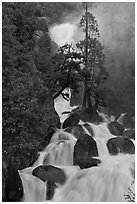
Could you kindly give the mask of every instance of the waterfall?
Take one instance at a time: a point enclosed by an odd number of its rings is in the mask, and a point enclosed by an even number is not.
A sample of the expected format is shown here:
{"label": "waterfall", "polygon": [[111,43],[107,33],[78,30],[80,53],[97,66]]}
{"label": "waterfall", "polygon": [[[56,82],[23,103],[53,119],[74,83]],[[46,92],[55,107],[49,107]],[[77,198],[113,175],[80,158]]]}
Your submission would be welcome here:
{"label": "waterfall", "polygon": [[[57,129],[53,135],[47,147],[41,152],[39,152],[39,157],[32,167],[27,168],[23,170],[19,171],[23,183],[24,191],[24,196],[22,201],[25,202],[27,201],[38,202],[46,201],[47,182],[44,182],[38,178],[32,175],[33,170],[40,165],[52,165],[61,169],[65,172],[66,180],[65,185],[59,186],[55,189],[55,193],[52,199],[52,202],[124,202],[126,201],[125,197],[128,193],[128,189],[134,179],[134,169],[135,155],[125,154],[119,154],[115,156],[111,156],[108,151],[107,146],[107,142],[110,138],[117,137],[110,133],[107,127],[107,123],[104,122],[98,125],[87,123],[93,130],[93,137],[96,142],[99,156],[97,157],[101,162],[98,166],[94,166],[86,169],[82,169],[78,166],[73,166],[73,159],[74,145],[76,144],[77,140],[73,134],[66,132],[62,129]],[[61,109],[60,113],[61,117],[61,112],[66,111],[66,107],[70,109],[68,101],[63,101],[62,111]],[[88,134],[92,137],[89,132],[84,126],[84,122],[80,120],[79,124],[81,124],[86,134]],[[56,107],[58,111],[59,109],[61,99],[55,101]],[[134,184],[131,189],[134,193]]]}
{"label": "waterfall", "polygon": [[22,202],[42,202],[46,200],[46,184],[42,181],[36,177],[29,174],[21,173],[20,172],[20,176],[23,184],[24,194]]}
{"label": "waterfall", "polygon": [[131,177],[130,169],[134,160],[134,156],[126,155],[120,155],[116,156],[112,156],[106,157],[102,160],[102,164],[98,167],[94,167],[87,169],[85,169],[81,170],[74,175],[66,184],[59,189],[57,189],[53,200],[55,202],[125,202],[125,199],[124,194],[127,193],[127,192],[132,180],[132,175]]}
{"label": "waterfall", "polygon": [[[82,127],[85,133],[91,136],[95,141],[97,145],[98,155],[97,159],[98,159],[102,162],[97,165],[86,169],[82,169],[78,166],[73,166],[73,159],[74,147],[77,141],[73,133],[69,133],[62,129],[57,129],[55,133],[52,136],[48,145],[43,149],[45,150],[39,152],[38,160],[33,164],[33,166],[19,171],[20,176],[22,181],[24,190],[24,194],[22,202],[42,202],[47,200],[47,183],[32,175],[33,170],[37,167],[41,165],[52,165],[61,169],[64,173],[66,177],[66,182],[62,185],[57,185],[57,188],[55,189],[55,193],[51,201],[54,202],[125,202],[125,196],[128,192],[128,189],[134,179],[134,171],[135,155],[125,154],[119,154],[115,156],[110,155],[108,151],[107,144],[108,140],[116,136],[111,134],[106,126],[112,121],[116,119],[113,117],[109,117],[102,113],[98,113],[104,120],[104,122],[97,125],[87,122],[85,123],[89,125],[93,132],[93,135],[90,135],[90,132],[84,126],[85,122],[81,121],[79,123]],[[62,23],[64,24],[52,26],[50,29],[51,38],[59,45],[63,45],[67,42],[69,43],[73,42],[75,26],[70,23]],[[66,111],[71,111],[77,107],[77,106],[70,107],[70,101],[66,101],[61,95],[54,100],[54,105],[55,109],[59,116],[61,125],[70,114],[61,114]],[[63,91],[69,93],[69,97],[71,98],[71,88],[67,88]],[[122,117],[118,120],[122,122]],[[133,187],[133,193],[134,191],[134,185]]]}
{"label": "waterfall", "polygon": [[50,28],[50,35],[52,40],[56,42],[59,46],[63,46],[65,43],[69,43],[70,44],[74,42],[74,31],[75,31],[77,27],[74,25],[70,23],[63,23],[59,25],[56,25]]}

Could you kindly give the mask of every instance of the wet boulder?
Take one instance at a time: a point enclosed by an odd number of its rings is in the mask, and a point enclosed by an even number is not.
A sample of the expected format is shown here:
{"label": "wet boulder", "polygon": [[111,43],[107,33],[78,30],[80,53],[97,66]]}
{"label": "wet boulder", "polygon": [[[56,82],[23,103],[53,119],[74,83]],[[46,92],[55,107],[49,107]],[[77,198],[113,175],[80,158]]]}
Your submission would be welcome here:
{"label": "wet boulder", "polygon": [[79,163],[79,165],[81,169],[93,167],[94,166],[99,166],[97,165],[101,163],[102,162],[98,159],[92,158],[87,158],[86,162],[85,160],[81,160]]}
{"label": "wet boulder", "polygon": [[63,128],[65,128],[77,125],[79,123],[80,119],[78,114],[76,113],[71,114],[66,120],[65,120],[63,124]]}
{"label": "wet boulder", "polygon": [[46,181],[50,181],[54,183],[57,183],[63,185],[65,183],[66,179],[66,177],[63,170],[59,168],[55,167],[51,165],[41,165],[37,167],[33,170],[32,175],[33,175],[39,178],[43,181],[45,182]]}
{"label": "wet boulder", "polygon": [[87,108],[82,108],[84,109],[81,109],[79,114],[80,118],[83,122],[90,122],[96,124],[101,124],[99,123],[103,122],[103,118],[95,111],[92,111]]}
{"label": "wet boulder", "polygon": [[128,138],[131,139],[135,139],[135,130],[126,130],[123,132],[123,136]]}
{"label": "wet boulder", "polygon": [[91,136],[94,136],[94,133],[92,127],[87,123],[86,122],[83,126],[86,128]]}
{"label": "wet boulder", "polygon": [[78,139],[74,147],[74,156],[73,154],[74,160],[74,165],[79,165],[81,169],[82,168],[88,168],[93,166],[97,166],[100,161],[98,159],[94,159],[93,157],[97,157],[98,156],[98,152],[96,142],[92,137],[86,134],[84,135]]}
{"label": "wet boulder", "polygon": [[114,121],[108,124],[108,128],[111,134],[118,136],[122,135],[124,130],[124,128],[121,124],[116,121]]}
{"label": "wet boulder", "polygon": [[127,113],[126,114],[122,114],[124,115],[120,118],[122,119],[118,119],[119,121],[123,126],[124,127],[127,129],[134,129],[135,127],[135,116],[133,114]]}
{"label": "wet boulder", "polygon": [[23,188],[22,181],[18,172],[18,171],[14,165],[10,162],[9,163],[7,167],[7,175],[5,181],[5,195],[8,202],[17,202],[21,201],[21,200],[23,197]]}
{"label": "wet boulder", "polygon": [[125,137],[121,136],[117,137],[115,137],[108,140],[107,145],[109,152],[112,155],[117,155],[119,153],[123,153],[134,154],[135,152],[135,147],[132,141],[129,139]]}
{"label": "wet boulder", "polygon": [[78,139],[84,135],[85,135],[85,132],[81,125],[77,124],[79,125],[77,125],[72,128],[72,132],[71,133]]}

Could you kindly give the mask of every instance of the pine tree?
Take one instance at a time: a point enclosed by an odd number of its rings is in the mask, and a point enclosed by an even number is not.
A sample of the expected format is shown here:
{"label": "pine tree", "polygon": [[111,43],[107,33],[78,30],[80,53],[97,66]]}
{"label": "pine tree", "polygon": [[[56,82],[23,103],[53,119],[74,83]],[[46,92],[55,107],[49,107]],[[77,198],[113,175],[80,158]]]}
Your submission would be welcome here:
{"label": "pine tree", "polygon": [[98,40],[100,35],[99,33],[98,24],[94,16],[89,12],[88,11],[88,3],[84,3],[85,13],[82,17],[79,26],[83,31],[85,34],[85,39],[77,43],[77,48],[83,53],[84,57],[84,67],[83,71],[84,77],[84,87],[83,102],[82,107],[88,107],[92,112],[93,110],[93,103],[90,96],[94,97],[95,103],[94,109],[95,108],[96,110],[98,101],[96,94],[96,91],[99,85],[105,81],[107,79],[108,75],[107,71],[105,70],[104,63],[105,57],[103,51],[103,46]]}

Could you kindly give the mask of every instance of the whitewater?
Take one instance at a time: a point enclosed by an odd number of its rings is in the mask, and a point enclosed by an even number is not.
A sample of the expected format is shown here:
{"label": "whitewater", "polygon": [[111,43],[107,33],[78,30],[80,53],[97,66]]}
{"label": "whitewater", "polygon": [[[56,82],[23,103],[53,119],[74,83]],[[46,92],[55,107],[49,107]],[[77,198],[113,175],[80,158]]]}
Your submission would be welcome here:
{"label": "whitewater", "polygon": [[[109,117],[102,113],[99,113],[102,118],[103,118],[103,122],[97,125],[92,123],[85,123],[93,130],[94,136],[94,140],[96,141],[98,152],[98,159],[102,162],[96,166],[95,166],[81,170],[79,166],[74,166],[74,157],[73,159],[74,151],[74,147],[77,141],[77,139],[74,134],[72,130],[71,134],[64,129],[63,130],[62,125],[66,118],[69,117],[69,113],[67,114],[61,114],[65,111],[71,111],[78,106],[70,107],[70,101],[66,101],[61,95],[54,100],[54,107],[60,118],[61,125],[60,129],[56,129],[48,145],[45,149],[39,152],[39,156],[36,162],[32,166],[25,169],[19,171],[20,176],[22,181],[24,190],[24,194],[22,202],[42,202],[49,201],[47,198],[47,183],[32,175],[33,170],[37,167],[41,165],[52,165],[61,169],[65,174],[66,180],[64,184],[55,183],[56,187],[53,197],[50,201],[53,202],[127,202],[126,195],[130,194],[129,189],[135,194],[135,187],[134,183],[135,177],[135,154],[119,154],[114,156],[110,155],[107,147],[107,143],[110,138],[115,138],[116,136],[111,134],[108,129],[107,126],[108,123],[114,120],[113,116]],[[50,29],[51,39],[61,46],[65,44],[66,42],[70,43],[74,42],[74,34],[76,27],[70,23],[64,23],[60,25],[56,25]],[[92,136],[89,130],[84,126],[85,122],[81,121],[80,120],[79,125],[81,125],[83,130],[85,134]],[[63,91],[69,93],[71,99],[71,90],[68,88]],[[119,117],[119,121],[123,120]]]}
{"label": "whitewater", "polygon": [[[130,187],[134,193],[135,187],[133,182],[134,178],[135,162],[135,155],[125,154],[119,154],[115,156],[110,155],[107,148],[106,144],[109,138],[116,137],[108,131],[106,124],[108,123],[104,122],[99,125],[97,125],[90,123],[89,124],[92,128],[94,132],[94,138],[97,144],[99,154],[98,158],[102,161],[98,166],[94,166],[86,169],[82,169],[78,166],[73,166],[73,160],[74,146],[77,140],[73,134],[67,132],[63,129],[57,129],[53,135],[47,147],[41,152],[39,152],[39,157],[37,161],[33,165],[33,166],[19,171],[20,176],[23,184],[24,190],[24,194],[22,202],[40,202],[47,201],[47,183],[32,175],[33,170],[40,165],[51,165],[61,168],[65,174],[66,178],[66,182],[62,185],[56,183],[57,187],[55,191],[54,195],[51,201],[54,202],[126,202],[125,196],[127,195]],[[75,108],[69,106],[70,101],[66,101],[60,96],[55,102],[55,107],[60,117],[62,124],[65,119],[61,112]],[[80,121],[80,123],[85,131],[87,133],[83,126],[84,122]],[[62,109],[60,109],[61,102],[62,100]],[[66,89],[70,93],[70,89]],[[88,132],[89,136],[91,134]]]}

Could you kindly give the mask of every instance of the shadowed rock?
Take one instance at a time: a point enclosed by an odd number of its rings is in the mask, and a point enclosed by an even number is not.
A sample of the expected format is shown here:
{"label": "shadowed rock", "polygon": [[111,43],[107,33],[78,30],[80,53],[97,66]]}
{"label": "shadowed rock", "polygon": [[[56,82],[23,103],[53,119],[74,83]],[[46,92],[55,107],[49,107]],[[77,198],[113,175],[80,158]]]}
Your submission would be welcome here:
{"label": "shadowed rock", "polygon": [[121,137],[118,137],[112,138],[108,140],[107,145],[109,152],[112,155],[117,155],[119,153],[123,153],[134,154],[135,152],[135,147],[132,141],[129,139],[125,137],[119,136]]}
{"label": "shadowed rock", "polygon": [[84,135],[85,135],[85,132],[81,125],[77,124],[79,125],[74,126],[72,129],[72,134],[78,139]]}
{"label": "shadowed rock", "polygon": [[115,121],[113,122],[112,122],[108,124],[108,128],[111,134],[118,136],[122,135],[124,130],[124,127],[119,123]]}
{"label": "shadowed rock", "polygon": [[98,152],[96,143],[94,139],[90,136],[86,134],[84,135],[78,139],[74,147],[74,165],[79,165],[81,169],[82,168],[88,168],[93,166],[97,166],[100,161],[101,160],[95,159],[92,157],[96,157],[98,156]]}
{"label": "shadowed rock", "polygon": [[63,124],[63,128],[65,128],[77,125],[78,124],[80,119],[79,118],[78,114],[76,113],[74,113],[68,117],[64,122]]}
{"label": "shadowed rock", "polygon": [[43,181],[45,182],[46,181],[52,181],[54,183],[58,183],[62,185],[65,183],[66,179],[66,177],[62,169],[55,167],[51,165],[46,165],[48,166],[42,165],[41,165],[37,167],[33,170],[32,175],[33,175],[39,178]]}
{"label": "shadowed rock", "polygon": [[86,122],[83,126],[87,129],[91,136],[94,136],[94,133],[92,127],[87,123]]}

